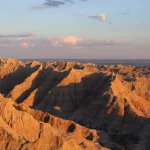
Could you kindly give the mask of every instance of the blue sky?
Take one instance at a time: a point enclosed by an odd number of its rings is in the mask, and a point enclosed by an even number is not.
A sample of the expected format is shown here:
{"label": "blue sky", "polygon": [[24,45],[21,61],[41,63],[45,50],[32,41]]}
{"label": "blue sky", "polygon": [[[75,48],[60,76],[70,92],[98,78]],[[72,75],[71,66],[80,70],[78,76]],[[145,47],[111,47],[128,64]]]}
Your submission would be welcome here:
{"label": "blue sky", "polygon": [[1,2],[0,9],[0,16],[1,20],[0,29],[0,57],[6,58],[10,57],[17,58],[90,58],[94,59],[111,58],[128,58],[126,59],[135,58],[150,58],[150,0],[84,0],[86,1],[78,0],[70,0],[70,3],[66,0],[15,0],[11,1],[6,0]]}

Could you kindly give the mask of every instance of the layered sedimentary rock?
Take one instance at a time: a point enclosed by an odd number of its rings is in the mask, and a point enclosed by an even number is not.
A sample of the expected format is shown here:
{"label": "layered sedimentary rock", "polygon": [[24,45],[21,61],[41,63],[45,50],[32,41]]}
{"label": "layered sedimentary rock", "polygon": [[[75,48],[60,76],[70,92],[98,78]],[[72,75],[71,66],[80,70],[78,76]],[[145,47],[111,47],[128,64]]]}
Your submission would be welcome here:
{"label": "layered sedimentary rock", "polygon": [[11,59],[6,60],[0,59],[0,66],[0,140],[2,145],[2,149],[32,149],[47,150],[52,149],[76,150],[81,149],[94,150],[113,149],[117,150],[126,149],[139,150],[141,149],[146,150],[150,149],[150,142],[149,138],[150,132],[150,118],[150,68],[148,67],[113,65],[97,65],[89,63],[84,64],[77,62],[48,62],[44,63],[33,61],[35,62],[23,62]]}

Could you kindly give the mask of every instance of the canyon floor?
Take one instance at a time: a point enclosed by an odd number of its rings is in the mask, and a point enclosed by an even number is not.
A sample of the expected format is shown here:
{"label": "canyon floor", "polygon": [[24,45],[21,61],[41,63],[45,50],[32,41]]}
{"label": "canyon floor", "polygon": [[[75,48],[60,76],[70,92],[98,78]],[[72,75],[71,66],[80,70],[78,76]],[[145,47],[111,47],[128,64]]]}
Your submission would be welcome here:
{"label": "canyon floor", "polygon": [[41,62],[35,61],[23,62],[18,60],[10,59],[4,60],[0,58],[0,150],[149,150],[150,148],[150,67],[142,66],[107,65],[97,65],[93,63],[65,62]]}

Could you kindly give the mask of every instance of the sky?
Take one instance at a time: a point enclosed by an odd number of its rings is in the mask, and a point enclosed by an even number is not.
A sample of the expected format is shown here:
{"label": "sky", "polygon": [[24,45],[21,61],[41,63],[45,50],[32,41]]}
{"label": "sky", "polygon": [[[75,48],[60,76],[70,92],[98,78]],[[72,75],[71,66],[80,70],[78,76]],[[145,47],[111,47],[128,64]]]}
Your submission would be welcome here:
{"label": "sky", "polygon": [[7,0],[1,1],[0,10],[0,16],[1,20],[0,25],[0,57],[5,58],[30,59],[103,59],[150,59],[150,0],[21,0],[12,0],[14,1]]}

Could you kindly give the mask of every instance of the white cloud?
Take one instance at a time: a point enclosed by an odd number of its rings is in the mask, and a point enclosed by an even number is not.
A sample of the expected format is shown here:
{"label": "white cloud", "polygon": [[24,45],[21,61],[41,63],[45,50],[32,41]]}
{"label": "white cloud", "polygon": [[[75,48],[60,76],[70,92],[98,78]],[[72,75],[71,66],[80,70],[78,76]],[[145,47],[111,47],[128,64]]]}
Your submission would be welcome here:
{"label": "white cloud", "polygon": [[106,46],[119,45],[123,44],[123,42],[119,40],[105,40],[93,39],[89,39],[72,36],[57,36],[59,37],[54,37],[32,38],[26,38],[10,39],[4,40],[6,39],[1,39],[0,42],[0,46],[7,47],[16,47],[29,48],[42,48],[40,49],[47,48],[67,48],[65,49],[69,48],[74,49],[80,48],[78,49],[84,48],[97,47],[97,48],[102,46]]}
{"label": "white cloud", "polygon": [[48,37],[47,40],[49,40],[52,44],[54,46],[69,45],[75,45],[79,42],[83,40],[82,38],[78,38],[74,36],[60,36],[58,37]]}
{"label": "white cloud", "polygon": [[20,43],[21,46],[25,48],[28,48],[29,47],[29,43],[25,42]]}
{"label": "white cloud", "polygon": [[104,14],[99,14],[101,15],[93,16],[89,16],[89,18],[97,19],[103,21],[104,23],[107,19],[107,16]]}
{"label": "white cloud", "polygon": [[43,43],[48,44],[54,47],[61,47],[65,46],[73,48],[74,47],[95,47],[104,46],[115,45],[119,45],[123,43],[119,40],[104,40],[92,39],[80,38],[73,36],[61,36],[57,37],[48,37],[44,39],[50,43],[45,43],[45,42]]}
{"label": "white cloud", "polygon": [[115,44],[121,44],[123,43],[119,40],[114,41],[117,43]]}
{"label": "white cloud", "polygon": [[101,14],[97,17],[103,21],[106,21],[107,18],[105,14]]}
{"label": "white cloud", "polygon": [[20,46],[24,47],[25,48],[34,47],[34,44],[30,44],[27,42],[23,42],[19,44],[21,45]]}

